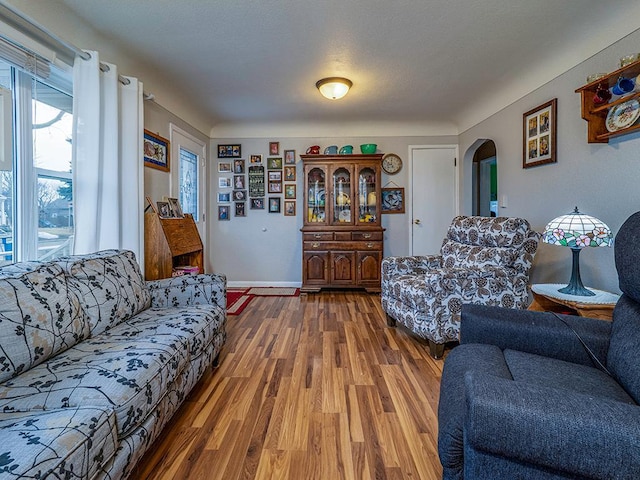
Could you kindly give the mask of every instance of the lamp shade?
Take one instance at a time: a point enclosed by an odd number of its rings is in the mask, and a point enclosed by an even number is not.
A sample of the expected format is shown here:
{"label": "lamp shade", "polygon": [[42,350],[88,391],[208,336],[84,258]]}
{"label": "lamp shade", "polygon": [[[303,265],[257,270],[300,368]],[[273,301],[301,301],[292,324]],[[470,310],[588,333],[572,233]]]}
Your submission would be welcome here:
{"label": "lamp shade", "polygon": [[351,81],[345,78],[339,77],[328,77],[320,80],[316,82],[316,86],[322,95],[326,98],[334,100],[339,99],[345,96],[353,85]]}
{"label": "lamp shade", "polygon": [[579,212],[576,206],[573,212],[553,219],[546,225],[543,235],[543,242],[550,244],[569,247],[573,249],[581,249],[587,247],[602,247],[611,246],[613,242],[613,237],[610,229],[605,223],[594,217]]}

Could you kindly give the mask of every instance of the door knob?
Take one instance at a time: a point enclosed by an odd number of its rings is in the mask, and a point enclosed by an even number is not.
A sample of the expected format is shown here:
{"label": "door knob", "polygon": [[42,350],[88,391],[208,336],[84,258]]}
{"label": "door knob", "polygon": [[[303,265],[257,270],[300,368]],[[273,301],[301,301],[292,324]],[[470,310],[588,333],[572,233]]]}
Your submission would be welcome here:
{"label": "door knob", "polygon": [[414,222],[414,224],[418,225],[422,224],[421,223],[420,219],[415,219]]}

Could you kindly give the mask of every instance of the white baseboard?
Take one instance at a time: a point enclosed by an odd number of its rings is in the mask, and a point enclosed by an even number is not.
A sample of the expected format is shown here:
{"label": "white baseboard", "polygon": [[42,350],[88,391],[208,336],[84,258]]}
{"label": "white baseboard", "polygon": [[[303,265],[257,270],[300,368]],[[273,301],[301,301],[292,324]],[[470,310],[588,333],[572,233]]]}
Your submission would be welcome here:
{"label": "white baseboard", "polygon": [[254,287],[286,287],[301,288],[301,282],[278,282],[256,281],[228,281],[227,286],[231,288],[236,288],[245,287],[249,288]]}

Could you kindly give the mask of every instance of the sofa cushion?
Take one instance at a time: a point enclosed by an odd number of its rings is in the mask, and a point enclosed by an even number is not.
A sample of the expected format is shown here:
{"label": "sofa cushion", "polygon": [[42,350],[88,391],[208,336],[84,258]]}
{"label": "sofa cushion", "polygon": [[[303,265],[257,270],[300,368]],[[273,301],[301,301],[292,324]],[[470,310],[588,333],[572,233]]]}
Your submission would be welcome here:
{"label": "sofa cushion", "polygon": [[621,402],[635,404],[634,400],[624,391],[611,376],[596,368],[538,355],[508,349],[504,351],[505,359],[514,381],[559,389],[564,389],[579,393],[600,397],[604,397]]}
{"label": "sofa cushion", "polygon": [[522,246],[526,242],[529,235],[530,225],[525,219],[513,217],[489,217],[467,216],[459,216],[454,218],[447,232],[447,238],[456,242],[487,247],[513,247],[517,248]]}
{"label": "sofa cushion", "polygon": [[610,341],[607,359],[607,368],[616,379],[640,405],[640,363],[638,359],[638,347],[640,343],[640,304],[624,293],[618,301],[614,310]]}
{"label": "sofa cushion", "polygon": [[62,269],[55,264],[36,262],[25,262],[0,268],[0,382],[7,380],[67,349],[89,336],[89,325],[76,294],[70,292]]}
{"label": "sofa cushion", "polygon": [[115,410],[119,437],[126,436],[144,421],[166,394],[168,386],[177,379],[195,353],[199,354],[215,338],[214,326],[220,324],[220,309],[202,306],[195,306],[180,310],[174,309],[158,310],[152,314],[132,318],[95,337],[86,340],[43,364],[7,382],[0,386],[0,410],[10,411],[14,410],[47,409],[80,406],[100,406]]}
{"label": "sofa cushion", "polygon": [[63,269],[67,275],[70,286],[82,300],[82,305],[89,318],[91,334],[96,335],[133,316],[150,306],[150,295],[133,252],[124,250],[105,250],[96,253],[62,258],[56,261]]}
{"label": "sofa cushion", "polygon": [[112,411],[88,407],[82,407],[75,409],[66,409],[47,411],[0,413],[0,436],[2,440],[0,447],[0,471],[2,478],[63,478],[92,479],[104,465],[112,459],[118,445],[115,427],[115,417]]}

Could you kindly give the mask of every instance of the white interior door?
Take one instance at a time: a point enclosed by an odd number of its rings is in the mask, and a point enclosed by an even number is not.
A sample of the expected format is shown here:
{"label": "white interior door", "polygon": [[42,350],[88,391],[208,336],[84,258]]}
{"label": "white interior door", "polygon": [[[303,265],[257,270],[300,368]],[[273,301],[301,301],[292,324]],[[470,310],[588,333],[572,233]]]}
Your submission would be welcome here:
{"label": "white interior door", "polygon": [[204,143],[171,123],[170,129],[171,155],[170,159],[171,177],[171,193],[173,197],[179,199],[184,213],[192,214],[196,224],[206,253],[206,204],[205,200],[206,158],[206,147]]}
{"label": "white interior door", "polygon": [[438,254],[447,230],[458,210],[457,200],[458,196],[457,187],[457,146],[452,145],[422,146],[411,147],[411,167],[412,243],[411,247],[412,255]]}

